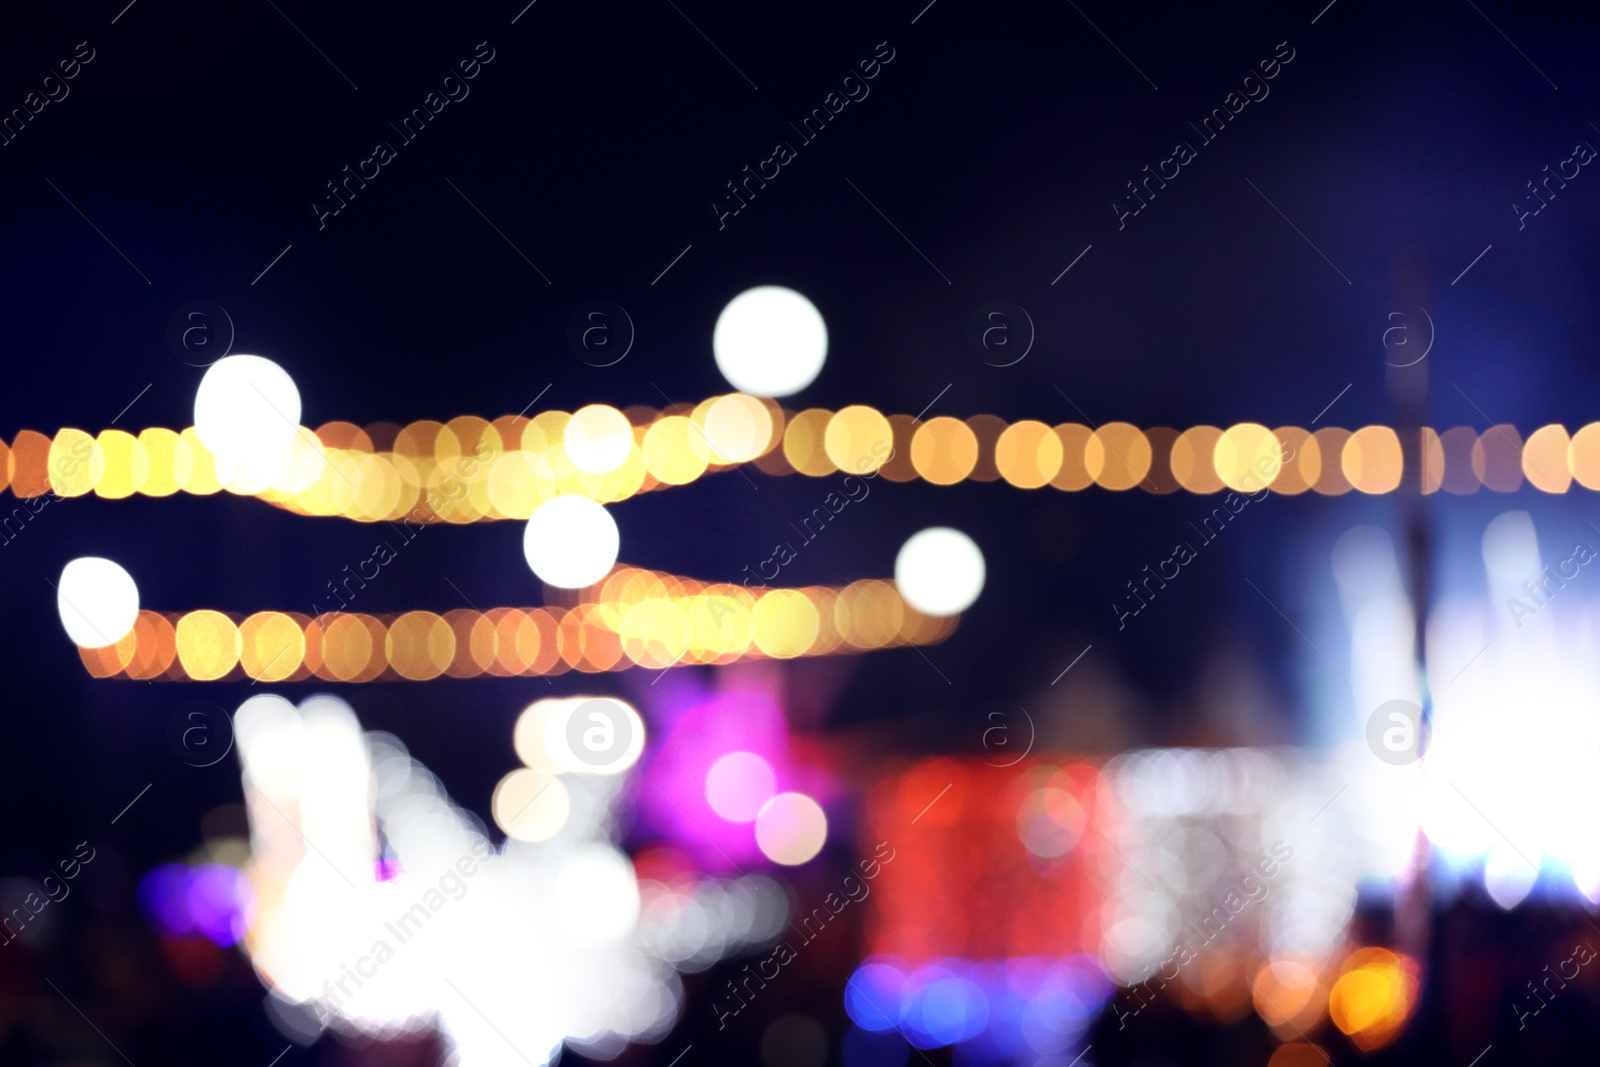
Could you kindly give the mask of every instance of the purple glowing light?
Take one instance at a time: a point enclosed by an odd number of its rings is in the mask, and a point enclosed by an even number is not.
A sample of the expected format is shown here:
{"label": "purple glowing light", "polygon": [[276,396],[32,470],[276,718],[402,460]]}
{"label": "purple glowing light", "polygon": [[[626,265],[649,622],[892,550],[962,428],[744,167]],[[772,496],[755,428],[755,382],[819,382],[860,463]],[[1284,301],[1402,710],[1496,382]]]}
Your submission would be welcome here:
{"label": "purple glowing light", "polygon": [[166,864],[153,869],[138,883],[137,898],[149,924],[166,939],[174,939],[197,932],[220,947],[229,947],[237,943],[246,931],[253,911],[253,902],[246,879],[236,868],[219,864],[208,864],[192,868],[177,864]]}

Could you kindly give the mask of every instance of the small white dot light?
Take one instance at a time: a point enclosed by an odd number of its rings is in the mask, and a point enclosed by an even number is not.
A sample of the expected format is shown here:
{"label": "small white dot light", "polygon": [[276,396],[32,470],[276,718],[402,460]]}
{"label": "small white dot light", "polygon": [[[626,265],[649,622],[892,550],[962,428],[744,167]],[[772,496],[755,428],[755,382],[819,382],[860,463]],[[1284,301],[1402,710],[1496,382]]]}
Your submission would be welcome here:
{"label": "small white dot light", "polygon": [[58,612],[67,635],[81,648],[99,648],[113,645],[133,629],[139,609],[138,587],[127,571],[113,561],[98,557],[83,557],[70,561],[63,570],[58,585]]}
{"label": "small white dot light", "polygon": [[289,453],[295,436],[300,432],[301,399],[294,381],[279,365],[261,356],[233,355],[215,362],[206,372],[198,388],[194,408],[194,429],[202,444],[224,463],[257,466],[273,466]]}
{"label": "small white dot light", "polygon": [[792,395],[810,385],[821,371],[827,352],[827,329],[819,311],[804,295],[782,286],[762,286],[745,291],[729,302],[720,314],[713,333],[713,351],[719,370],[734,388],[754,396],[777,397]]}
{"label": "small white dot light", "polygon": [[546,501],[534,511],[525,529],[523,544],[525,557],[534,574],[547,584],[561,588],[576,589],[591,585],[605,577],[617,560],[619,549],[619,532],[614,520],[602,505],[585,496],[564,495]]}
{"label": "small white dot light", "polygon": [[932,527],[914,534],[902,547],[895,562],[895,582],[900,595],[912,607],[925,615],[946,616],[957,614],[971,606],[983,589],[986,573],[984,559],[979,547],[965,534],[949,527]]}

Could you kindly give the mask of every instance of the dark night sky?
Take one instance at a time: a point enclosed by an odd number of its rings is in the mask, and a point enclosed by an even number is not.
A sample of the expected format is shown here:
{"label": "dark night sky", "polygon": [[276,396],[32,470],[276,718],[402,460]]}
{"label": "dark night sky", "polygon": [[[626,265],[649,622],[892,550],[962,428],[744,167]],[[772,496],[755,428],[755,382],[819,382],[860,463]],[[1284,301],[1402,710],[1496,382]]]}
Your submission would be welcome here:
{"label": "dark night sky", "polygon": [[[709,334],[725,301],[755,283],[787,284],[817,303],[832,336],[826,369],[789,407],[870,404],[890,412],[941,414],[1107,421],[1152,425],[1306,424],[1349,384],[1323,425],[1393,422],[1381,338],[1390,313],[1425,304],[1438,332],[1428,365],[1434,426],[1590,422],[1600,373],[1591,353],[1600,179],[1587,168],[1521,231],[1511,205],[1580,141],[1599,146],[1595,17],[1579,5],[1434,2],[1396,7],[1363,0],[1287,4],[1049,5],[936,0],[895,3],[535,2],[439,4],[173,3],[101,0],[0,15],[0,110],[18,106],[84,40],[94,59],[0,154],[0,304],[5,329],[0,431],[104,428],[149,383],[119,427],[188,426],[199,375],[167,345],[168,318],[189,299],[221,304],[238,330],[233,350],[271,357],[296,379],[308,424],[514,414],[549,384],[540,407],[694,401],[727,389],[712,361]],[[914,740],[951,749],[974,706],[1036,693],[1085,643],[1158,706],[1184,690],[1218,640],[1244,641],[1284,695],[1298,693],[1309,653],[1239,577],[1246,574],[1296,617],[1326,592],[1328,544],[1354,521],[1387,521],[1393,500],[1277,498],[1133,633],[1117,635],[1107,606],[1125,579],[1170,550],[1171,531],[1205,508],[1195,497],[884,484],[795,564],[797,584],[888,575],[903,539],[933,522],[961,526],[982,544],[991,568],[986,594],[928,668],[912,650],[798,665],[795,676],[839,683],[835,725],[901,717],[927,724]],[[131,570],[147,608],[303,609],[330,576],[371,552],[371,529],[222,495],[52,504],[0,556],[11,772],[1,779],[8,872],[98,832],[137,870],[193,847],[201,814],[238,793],[231,763],[200,773],[171,759],[162,732],[172,708],[195,695],[234,707],[250,687],[92,682],[60,629],[50,581],[73,556],[104,553]],[[770,533],[826,491],[819,481],[726,475],[617,506],[625,562],[719,579],[768,554]],[[368,724],[394,730],[479,813],[509,757],[509,723],[542,680],[344,688]],[[521,524],[505,522],[434,531],[372,593],[367,611],[462,607],[447,577],[480,603],[535,603],[539,588],[520,558]],[[320,231],[310,204],[482,41],[495,54],[469,87]],[[753,166],[882,41],[894,56],[853,102],[722,230],[709,204],[746,164]],[[586,366],[564,341],[573,308],[599,298],[627,308],[639,339],[616,367]],[[997,298],[1026,307],[1038,340],[1021,364],[992,368],[963,339],[973,310]],[[1293,58],[1212,144],[1191,129],[1260,62],[1293,49]],[[1122,230],[1111,204],[1183,139],[1198,155]],[[1506,500],[1436,500],[1440,529],[1477,529]],[[1516,503],[1575,527],[1589,504],[1522,493]],[[105,820],[149,782],[148,809],[110,829]],[[1397,287],[1403,263],[1425,279],[1414,297]]]}

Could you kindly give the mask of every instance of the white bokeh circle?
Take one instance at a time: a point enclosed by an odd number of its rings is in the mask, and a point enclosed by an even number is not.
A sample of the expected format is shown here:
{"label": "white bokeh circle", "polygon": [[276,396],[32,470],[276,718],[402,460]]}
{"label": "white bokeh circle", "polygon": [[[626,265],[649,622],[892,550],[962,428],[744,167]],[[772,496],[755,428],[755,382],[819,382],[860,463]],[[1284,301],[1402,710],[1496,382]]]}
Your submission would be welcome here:
{"label": "white bokeh circle", "polygon": [[978,598],[984,586],[986,571],[983,555],[974,541],[964,533],[949,527],[931,527],[917,533],[907,540],[898,553],[895,565],[895,584],[902,598],[915,610],[930,616],[950,616],[965,610]]}
{"label": "white bokeh circle", "polygon": [[719,315],[713,334],[713,351],[719,371],[734,388],[754,396],[779,397],[795,394],[816,380],[826,358],[828,342],[827,328],[818,309],[804,295],[782,286],[760,286],[743,292],[731,300]]}
{"label": "white bokeh circle", "polygon": [[290,453],[296,435],[300,433],[301,397],[293,380],[283,368],[269,359],[253,355],[230,355],[209,366],[197,389],[194,407],[194,429],[201,442],[223,465],[277,468]]}
{"label": "white bokeh circle", "polygon": [[617,560],[619,549],[619,531],[613,518],[603,506],[590,498],[576,495],[562,495],[544,502],[532,513],[524,532],[523,547],[526,560],[535,575],[547,584],[561,588],[576,589],[591,585],[605,577]]}
{"label": "white bokeh circle", "polygon": [[140,606],[138,589],[131,575],[116,562],[100,557],[81,557],[68,563],[62,571],[58,585],[58,612],[67,635],[81,648],[100,648],[115,644],[133,628]]}

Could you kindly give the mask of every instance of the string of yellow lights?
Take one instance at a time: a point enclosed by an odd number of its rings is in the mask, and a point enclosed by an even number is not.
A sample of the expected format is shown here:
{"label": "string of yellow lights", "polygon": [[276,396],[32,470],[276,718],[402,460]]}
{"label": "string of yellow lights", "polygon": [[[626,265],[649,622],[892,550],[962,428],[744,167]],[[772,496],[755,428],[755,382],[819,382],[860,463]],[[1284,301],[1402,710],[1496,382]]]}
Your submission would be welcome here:
{"label": "string of yellow lights", "polygon": [[312,617],[294,612],[264,611],[244,617],[208,609],[172,614],[141,610],[131,631],[112,646],[78,649],[91,676],[158,680],[291,682],[311,678],[350,683],[454,677],[556,675],[572,670],[595,673],[638,667],[661,669],[677,664],[723,664],[747,657],[785,659],[938,643],[954,632],[959,618],[922,615],[904,602],[891,581],[861,580],[842,587],[769,588],[700,582],[657,572],[618,565],[604,581],[579,592],[550,591],[565,602],[541,607],[372,614],[338,611]]}
{"label": "string of yellow lights", "polygon": [[[545,500],[570,493],[609,503],[747,463],[770,475],[880,474],[892,482],[923,480],[936,485],[999,481],[1025,489],[1215,493],[1223,490],[1379,494],[1398,489],[1406,466],[1400,436],[1387,426],[1304,428],[1254,425],[1140,428],[1118,421],[1096,427],[1025,420],[1010,423],[991,415],[920,420],[860,406],[787,412],[773,402],[735,393],[665,410],[590,405],[574,413],[554,411],[488,420],[475,417],[362,427],[336,421],[301,433],[291,454],[273,471],[222,469],[191,428],[100,432],[62,429],[52,437],[26,429],[0,448],[0,485],[19,497],[96,495],[106,498],[228,492],[253,496],[294,512],[368,522],[467,523],[489,519],[526,519]],[[1600,422],[1570,432],[1560,425],[1545,425],[1525,437],[1514,427],[1423,429],[1420,449],[1423,492],[1517,491],[1525,484],[1548,493],[1600,488]]]}

